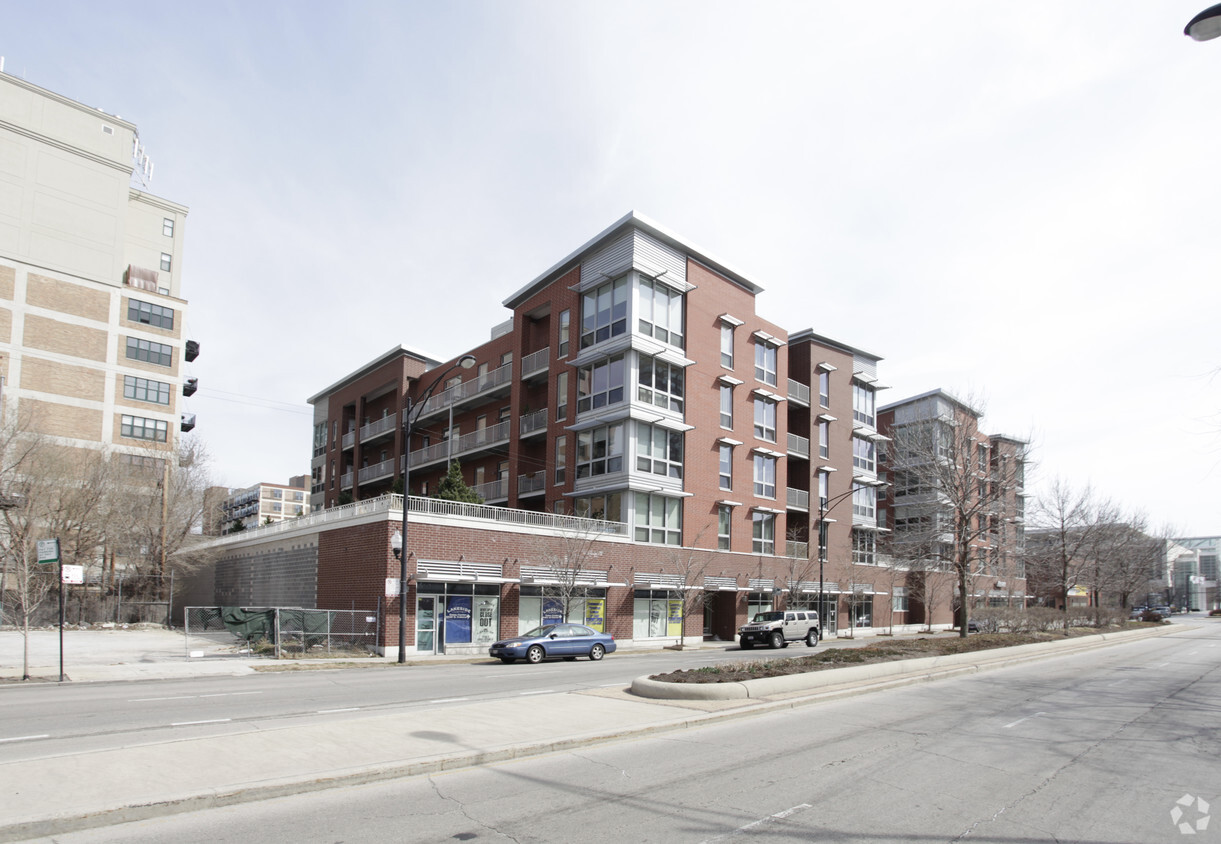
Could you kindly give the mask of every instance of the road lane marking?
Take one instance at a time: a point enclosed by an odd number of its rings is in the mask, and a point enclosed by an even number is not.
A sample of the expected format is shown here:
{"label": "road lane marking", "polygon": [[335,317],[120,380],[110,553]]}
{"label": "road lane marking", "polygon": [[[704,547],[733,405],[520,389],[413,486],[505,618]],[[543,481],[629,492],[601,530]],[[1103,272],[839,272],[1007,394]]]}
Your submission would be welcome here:
{"label": "road lane marking", "polygon": [[536,691],[532,691],[520,692],[519,696],[535,695],[544,694],[548,694],[555,693],[555,690],[538,690]]}
{"label": "road lane marking", "polygon": [[41,734],[39,735],[32,735],[12,737],[4,738],[0,738],[0,742],[11,742],[31,740],[51,738],[49,734]]}
{"label": "road lane marking", "polygon": [[749,831],[769,822],[785,819],[796,813],[805,809],[811,808],[811,804],[804,803],[760,819],[740,827],[726,834],[705,840],[702,844],[708,844],[730,838]]}
{"label": "road lane marking", "polygon": [[1009,724],[1004,725],[1003,729],[1008,729],[1013,727],[1026,721],[1047,714],[1044,712],[1038,712],[1032,715],[1022,718]]}
{"label": "road lane marking", "polygon": [[331,709],[323,710],[318,710],[316,714],[328,714],[346,712],[355,711],[359,711],[360,707],[352,707],[348,708]]}
{"label": "road lane marking", "polygon": [[218,693],[202,695],[199,695],[200,698],[207,698],[231,696],[253,695],[262,694],[262,691],[245,691],[247,692],[225,693]]}
{"label": "road lane marking", "polygon": [[196,699],[221,697],[230,696],[253,695],[262,694],[262,691],[246,691],[248,692],[224,693],[218,693],[202,695],[193,695],[136,699],[132,699],[127,702],[155,702]]}
{"label": "road lane marking", "polygon": [[179,726],[198,725],[216,723],[224,723],[233,720],[229,718],[225,718],[221,719],[202,720],[183,722],[175,722],[171,723],[171,726]]}
{"label": "road lane marking", "polygon": [[463,697],[457,698],[439,699],[428,701],[429,704],[436,704],[467,701],[471,698]]}
{"label": "road lane marking", "polygon": [[602,684],[598,687],[604,688],[615,687],[626,687],[628,684],[621,682],[616,682],[618,683]]}

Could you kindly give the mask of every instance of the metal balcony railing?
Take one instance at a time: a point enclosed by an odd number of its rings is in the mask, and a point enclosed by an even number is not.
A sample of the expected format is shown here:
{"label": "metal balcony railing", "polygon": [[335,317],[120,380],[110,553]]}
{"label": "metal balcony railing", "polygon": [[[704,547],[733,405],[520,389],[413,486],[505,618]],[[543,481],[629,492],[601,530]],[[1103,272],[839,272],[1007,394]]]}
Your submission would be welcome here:
{"label": "metal balcony railing", "polygon": [[790,455],[798,456],[808,459],[810,456],[810,439],[791,433],[787,433],[787,450]]}
{"label": "metal balcony railing", "polygon": [[811,400],[811,390],[810,386],[788,378],[787,387],[787,395],[789,399],[803,404],[809,407]]}
{"label": "metal balcony railing", "polygon": [[548,421],[548,410],[545,408],[540,410],[530,412],[521,416],[519,420],[519,432],[520,436],[527,436],[531,434],[546,430]]}
{"label": "metal balcony railing", "polygon": [[359,431],[361,443],[387,432],[391,432],[397,427],[397,417],[393,415],[389,415],[369,423],[361,427]]}
{"label": "metal balcony railing", "polygon": [[511,363],[463,382],[430,397],[418,412],[421,419],[443,411],[450,407],[492,391],[510,383],[512,378],[512,367]]}
{"label": "metal balcony railing", "polygon": [[546,483],[546,473],[544,469],[531,474],[518,476],[518,496],[528,495],[544,491]]}
{"label": "metal balcony railing", "polygon": [[452,441],[445,441],[411,452],[411,467],[414,468],[447,459],[451,456],[451,443],[453,459],[459,459],[464,455],[509,442],[509,422],[505,421],[461,436]]}
{"label": "metal balcony railing", "polygon": [[388,459],[371,466],[361,468],[357,475],[359,484],[369,483],[383,478],[393,476],[396,462],[392,459]]}
{"label": "metal balcony railing", "polygon": [[525,379],[534,375],[548,370],[550,358],[549,347],[547,347],[524,356],[521,363],[521,378]]}
{"label": "metal balcony railing", "polygon": [[809,511],[810,491],[791,488],[787,488],[786,493],[786,503],[788,508]]}
{"label": "metal balcony railing", "polygon": [[507,479],[498,479],[493,481],[475,485],[471,489],[477,494],[486,502],[507,499],[508,495],[508,483]]}

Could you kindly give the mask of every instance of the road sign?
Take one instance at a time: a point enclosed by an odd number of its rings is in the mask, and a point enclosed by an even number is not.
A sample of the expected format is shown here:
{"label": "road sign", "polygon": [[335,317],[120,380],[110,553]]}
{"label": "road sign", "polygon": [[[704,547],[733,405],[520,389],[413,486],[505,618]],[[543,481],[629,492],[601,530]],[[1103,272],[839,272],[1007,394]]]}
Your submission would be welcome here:
{"label": "road sign", "polygon": [[84,566],[78,565],[62,565],[61,582],[65,584],[74,584],[79,585],[84,583]]}
{"label": "road sign", "polygon": [[38,540],[36,544],[37,550],[38,562],[41,564],[58,562],[60,558],[59,540],[55,539],[49,539],[45,540]]}
{"label": "road sign", "polygon": [[401,583],[400,578],[385,578],[385,596],[388,598],[398,597],[400,595]]}

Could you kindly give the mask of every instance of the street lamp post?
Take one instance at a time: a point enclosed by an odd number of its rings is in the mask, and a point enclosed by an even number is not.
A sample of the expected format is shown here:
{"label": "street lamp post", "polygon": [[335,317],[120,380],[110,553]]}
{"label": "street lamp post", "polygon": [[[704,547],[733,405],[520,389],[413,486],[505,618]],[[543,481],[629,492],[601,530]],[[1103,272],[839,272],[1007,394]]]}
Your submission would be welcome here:
{"label": "street lamp post", "polygon": [[1197,41],[1204,41],[1213,39],[1221,36],[1221,4],[1217,4],[1206,9],[1195,16],[1187,25],[1184,30],[1184,34]]}
{"label": "street lamp post", "polygon": [[435,389],[448,374],[457,368],[470,369],[475,365],[475,356],[467,354],[439,374],[422,394],[418,401],[414,401],[409,395],[405,397],[402,420],[403,486],[401,532],[391,539],[392,549],[400,563],[398,664],[406,663],[406,640],[407,562],[409,556],[407,543],[408,527],[410,464],[410,437],[415,423]]}
{"label": "street lamp post", "polygon": [[819,567],[819,591],[818,606],[820,630],[825,630],[826,619],[823,618],[824,604],[824,566],[826,561],[825,520],[826,514],[855,493],[856,489],[855,485],[846,492],[832,498],[824,499],[820,494],[817,527],[817,543]]}

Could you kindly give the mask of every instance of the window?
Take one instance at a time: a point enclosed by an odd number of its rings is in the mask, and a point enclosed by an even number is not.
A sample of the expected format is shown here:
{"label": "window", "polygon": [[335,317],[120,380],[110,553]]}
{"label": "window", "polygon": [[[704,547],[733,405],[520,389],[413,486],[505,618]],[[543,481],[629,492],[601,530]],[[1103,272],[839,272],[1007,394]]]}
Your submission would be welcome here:
{"label": "window", "polygon": [[652,357],[641,355],[640,360],[638,382],[638,399],[643,402],[664,409],[672,410],[679,413],[683,413],[683,403],[685,374],[682,367]]}
{"label": "window", "polygon": [[602,285],[583,294],[582,301],[582,320],[580,344],[582,349],[627,332],[626,321],[628,306],[628,281],[626,277]]}
{"label": "window", "polygon": [[558,341],[558,357],[563,358],[569,354],[571,311],[567,309],[562,311],[559,316]]}
{"label": "window", "polygon": [[635,496],[635,541],[676,546],[681,544],[681,503],[679,499],[666,497],[654,494],[637,492]]}
{"label": "window", "polygon": [[681,432],[670,431],[644,422],[636,422],[636,434],[637,470],[653,474],[679,479],[683,478],[683,436]]}
{"label": "window", "polygon": [[718,505],[718,550],[730,550],[731,544],[731,520],[732,508],[728,505]]}
{"label": "window", "polygon": [[513,360],[513,353],[510,351],[502,354],[500,358],[500,365],[503,366],[510,365]]}
{"label": "window", "polygon": [[754,399],[754,434],[756,438],[775,443],[777,437],[776,425],[777,407],[776,403],[766,399]]}
{"label": "window", "polygon": [[124,376],[124,398],[166,405],[170,405],[170,384],[162,382],[131,376]]}
{"label": "window", "polygon": [[777,347],[763,341],[757,341],[755,345],[755,378],[760,381],[773,386],[777,385]]}
{"label": "window", "polygon": [[126,357],[130,359],[144,361],[159,365],[168,367],[172,365],[172,346],[146,340],[128,337],[126,345]]}
{"label": "window", "polygon": [[574,514],[581,517],[609,521],[623,521],[622,514],[622,499],[620,493],[609,493],[577,498],[573,500]]}
{"label": "window", "polygon": [[172,254],[163,252],[160,256],[160,269],[167,272],[171,271],[172,261]]}
{"label": "window", "polygon": [[776,498],[776,480],[777,458],[767,455],[755,454],[754,459],[754,495],[758,497],[771,498]]}
{"label": "window", "polygon": [[638,331],[645,335],[681,348],[683,344],[683,294],[660,282],[641,278],[639,289],[639,310]]}
{"label": "window", "polygon": [[720,385],[720,427],[732,430],[733,426],[733,387],[729,385]]}
{"label": "window", "polygon": [[174,220],[171,218],[163,218],[163,224],[162,231],[164,236],[173,237],[174,233]]}
{"label": "window", "polygon": [[988,454],[988,445],[981,443],[977,445],[978,461],[978,469],[981,471],[987,471],[989,467]]}
{"label": "window", "polygon": [[125,437],[160,442],[167,442],[168,423],[163,420],[154,420],[136,416],[121,415],[121,435]]}
{"label": "window", "polygon": [[133,299],[130,298],[127,317],[130,322],[139,323],[170,330],[174,329],[174,319],[175,313],[173,309]]}
{"label": "window", "polygon": [[719,447],[719,488],[723,490],[732,490],[732,467],[733,447],[722,443]]}
{"label": "window", "polygon": [[819,374],[819,393],[820,407],[829,408],[829,373],[822,370]]}
{"label": "window", "polygon": [[722,366],[732,370],[734,366],[734,326],[722,322],[721,326],[720,349],[720,360]]}
{"label": "window", "polygon": [[852,534],[853,548],[853,564],[874,565],[876,561],[876,536],[872,531],[864,530],[854,530]]}
{"label": "window", "polygon": [[868,471],[874,471],[876,467],[876,445],[872,441],[859,437],[853,437],[853,467]]}
{"label": "window", "polygon": [[752,515],[752,553],[775,554],[775,514],[755,512]]}
{"label": "window", "polygon": [[864,384],[853,382],[853,398],[854,420],[872,427],[875,425],[875,392],[873,388]]}
{"label": "window", "polygon": [[555,485],[563,485],[566,481],[566,435],[558,435],[555,440],[554,481]]}
{"label": "window", "polygon": [[909,611],[909,603],[908,605],[909,596],[907,587],[894,587],[892,595],[892,612],[898,613],[901,612],[905,613]]}
{"label": "window", "polygon": [[876,510],[876,489],[871,486],[856,485],[853,490],[853,509],[854,515],[866,518],[875,518]]}
{"label": "window", "polygon": [[578,413],[583,412],[622,402],[624,398],[625,368],[624,356],[620,354],[578,370]]}
{"label": "window", "polygon": [[824,459],[829,457],[829,422],[825,421],[820,421],[818,425],[819,445],[819,456]]}
{"label": "window", "polygon": [[577,433],[577,479],[618,472],[623,469],[624,438],[623,433],[623,423],[620,422]]}
{"label": "window", "polygon": [[556,380],[556,421],[562,421],[567,419],[568,411],[568,371],[558,373]]}
{"label": "window", "polygon": [[818,472],[818,494],[820,506],[825,511],[829,497],[828,492],[828,485],[829,475],[825,472]]}

